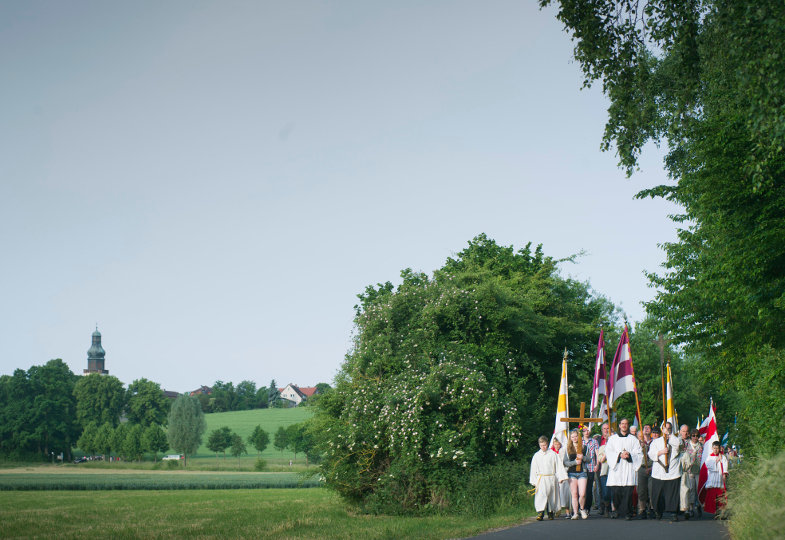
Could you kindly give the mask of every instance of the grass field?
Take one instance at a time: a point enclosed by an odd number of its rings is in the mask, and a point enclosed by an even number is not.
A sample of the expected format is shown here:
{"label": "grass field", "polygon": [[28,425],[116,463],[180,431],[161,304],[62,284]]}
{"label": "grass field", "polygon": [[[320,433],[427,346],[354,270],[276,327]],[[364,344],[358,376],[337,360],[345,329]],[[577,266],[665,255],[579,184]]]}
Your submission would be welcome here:
{"label": "grass field", "polygon": [[296,473],[282,473],[224,472],[218,473],[181,471],[171,472],[121,470],[117,472],[98,469],[68,472],[64,471],[48,472],[42,467],[33,472],[17,472],[7,471],[0,475],[0,491],[84,490],[168,490],[296,488],[316,487],[321,485],[316,475],[307,479]]}
{"label": "grass field", "polygon": [[361,537],[365,539],[391,539],[412,538],[435,539],[467,537],[486,530],[518,524],[525,518],[514,511],[489,518],[476,518],[465,516],[439,516],[422,518],[356,515],[344,505],[336,494],[324,488],[304,489],[153,491],[105,491],[0,492],[0,537],[51,538],[218,538],[234,537],[292,539],[344,539]]}
{"label": "grass field", "polygon": [[[252,471],[258,456],[267,461],[267,471],[280,472],[303,472],[310,469],[305,466],[305,456],[301,453],[296,456],[290,450],[278,451],[273,446],[275,432],[280,427],[284,427],[307,420],[313,415],[313,409],[305,407],[281,409],[262,409],[205,414],[207,428],[203,437],[203,443],[194,456],[189,456],[188,468],[199,470],[237,470]],[[248,454],[241,456],[239,460],[227,452],[226,456],[221,454],[216,458],[215,454],[207,449],[205,444],[211,431],[224,426],[227,426],[242,437],[246,444]],[[92,462],[76,465],[79,469],[100,468],[134,468],[147,471],[153,467],[152,456],[148,456],[144,463],[124,463]],[[247,438],[258,424],[270,435],[270,443],[261,456],[257,455],[257,450],[247,443]],[[290,459],[294,465],[289,466]]]}
{"label": "grass field", "polygon": [[[313,409],[306,407],[296,407],[281,409],[276,408],[270,409],[261,409],[205,414],[207,429],[203,438],[203,443],[197,451],[196,457],[211,457],[215,458],[215,454],[209,451],[205,445],[208,435],[213,430],[225,426],[230,428],[241,436],[245,442],[258,424],[270,435],[270,443],[261,456],[264,459],[294,459],[294,454],[287,450],[282,453],[272,447],[275,433],[279,427],[284,427],[307,420],[313,415]],[[248,449],[249,455],[256,457],[256,450],[249,445]]]}

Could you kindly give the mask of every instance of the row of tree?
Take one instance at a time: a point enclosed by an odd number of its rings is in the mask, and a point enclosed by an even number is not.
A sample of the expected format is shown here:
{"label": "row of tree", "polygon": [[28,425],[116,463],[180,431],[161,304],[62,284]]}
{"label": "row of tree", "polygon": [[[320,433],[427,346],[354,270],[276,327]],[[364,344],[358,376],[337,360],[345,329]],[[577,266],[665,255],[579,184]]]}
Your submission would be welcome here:
{"label": "row of tree", "polygon": [[157,454],[165,452],[169,447],[166,431],[158,424],[152,424],[146,427],[139,424],[132,424],[122,423],[114,427],[109,423],[105,423],[99,426],[92,422],[86,426],[77,442],[78,448],[88,455],[98,455],[109,456],[113,454],[127,460],[141,460],[145,454],[151,453],[157,461]]}
{"label": "row of tree", "polygon": [[116,377],[93,374],[82,377],[76,376],[62,360],[54,359],[41,366],[34,366],[27,370],[18,369],[10,376],[0,376],[0,454],[10,457],[48,456],[52,453],[62,453],[70,458],[71,449],[88,426],[95,430],[104,425],[110,430],[118,426],[122,415],[126,415],[129,425],[144,427],[165,424],[170,404],[157,383],[142,378],[132,382],[126,390]]}
{"label": "row of tree", "polygon": [[[204,412],[206,413],[236,411],[263,408],[274,408],[287,406],[287,401],[282,398],[278,389],[276,381],[272,380],[268,386],[257,388],[256,383],[246,379],[235,385],[231,382],[224,382],[219,380],[214,383],[209,394],[201,394],[197,396]],[[305,404],[309,405],[318,400],[318,396],[330,389],[330,385],[320,382],[317,386],[317,393]]]}

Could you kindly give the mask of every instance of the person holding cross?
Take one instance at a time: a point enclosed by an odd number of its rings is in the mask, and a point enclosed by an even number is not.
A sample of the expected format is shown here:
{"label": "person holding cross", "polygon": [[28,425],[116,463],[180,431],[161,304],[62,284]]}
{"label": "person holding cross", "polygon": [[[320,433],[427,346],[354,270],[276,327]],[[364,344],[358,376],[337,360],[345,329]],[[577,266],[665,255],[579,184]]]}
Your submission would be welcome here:
{"label": "person holding cross", "polygon": [[612,435],[608,441],[605,452],[609,468],[607,485],[613,488],[613,503],[615,507],[615,512],[611,517],[615,518],[623,515],[627,520],[632,519],[632,499],[633,491],[637,483],[637,472],[643,460],[643,456],[640,442],[629,434],[629,421],[626,417],[619,422],[619,433]]}
{"label": "person holding cross", "polygon": [[585,466],[585,462],[587,458],[585,451],[586,449],[577,430],[571,430],[569,439],[563,461],[569,479],[572,505],[572,515],[571,519],[578,519],[579,511],[581,519],[587,519],[588,513],[585,508],[585,502],[587,482],[587,472]]}
{"label": "person holding cross", "polygon": [[[651,504],[656,513],[657,519],[661,519],[663,512],[673,512],[672,522],[679,522],[679,491],[681,480],[681,466],[679,461],[680,447],[680,442],[678,438],[672,435],[672,422],[666,421],[663,425],[661,437],[654,440],[649,447],[648,455],[652,462],[652,479]],[[656,425],[651,431],[657,432]]]}
{"label": "person holding cross", "polygon": [[[588,475],[584,461],[593,459],[584,454],[584,445],[578,430],[572,430],[568,444],[563,460],[564,465],[567,469],[572,495],[572,519],[578,519],[578,512],[580,508],[580,518],[585,519],[589,516],[585,508],[585,503],[587,480]],[[562,422],[577,422],[581,424],[588,422],[601,422],[602,418],[588,418],[584,416],[586,403],[582,401],[580,409],[580,416],[576,418],[563,417]]]}

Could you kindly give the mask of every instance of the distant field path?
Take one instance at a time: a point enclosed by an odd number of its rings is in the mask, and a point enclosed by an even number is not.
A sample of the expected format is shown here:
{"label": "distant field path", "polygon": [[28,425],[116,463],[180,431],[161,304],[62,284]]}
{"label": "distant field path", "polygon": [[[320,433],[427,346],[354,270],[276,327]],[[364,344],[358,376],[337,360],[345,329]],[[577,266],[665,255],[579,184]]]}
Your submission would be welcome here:
{"label": "distant field path", "polygon": [[621,539],[628,540],[632,538],[636,540],[667,540],[676,538],[694,540],[725,540],[730,538],[725,522],[714,520],[710,518],[672,523],[666,518],[660,521],[654,520],[636,520],[630,521],[591,516],[586,520],[574,520],[560,519],[538,522],[533,520],[520,526],[471,537],[483,540],[514,540],[528,538],[540,540],[564,540],[570,538],[592,539],[599,538],[604,540]]}

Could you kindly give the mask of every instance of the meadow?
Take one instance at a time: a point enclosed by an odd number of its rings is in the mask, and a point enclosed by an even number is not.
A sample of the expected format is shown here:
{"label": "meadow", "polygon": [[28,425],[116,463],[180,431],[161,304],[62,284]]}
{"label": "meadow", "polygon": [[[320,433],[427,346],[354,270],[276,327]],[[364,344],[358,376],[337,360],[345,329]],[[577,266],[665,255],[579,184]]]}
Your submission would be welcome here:
{"label": "meadow", "polygon": [[289,472],[278,473],[238,472],[146,471],[131,469],[91,469],[79,470],[54,466],[41,466],[16,469],[4,469],[0,475],[0,491],[94,490],[165,490],[303,488],[317,487],[322,485],[317,475],[306,477],[300,474]]}
{"label": "meadow", "polygon": [[102,491],[0,492],[0,537],[51,538],[55,533],[58,538],[221,538],[232,537],[289,539],[346,538],[387,539],[412,538],[435,539],[468,537],[490,529],[515,525],[525,520],[520,511],[510,510],[492,517],[450,516],[410,517],[360,515],[345,505],[335,493],[324,488],[306,489],[151,491]]}
{"label": "meadow", "polygon": [[[202,438],[202,442],[195,455],[188,457],[188,470],[215,471],[254,471],[255,462],[260,456],[267,464],[265,471],[272,472],[303,472],[316,469],[306,465],[304,453],[295,454],[289,450],[279,451],[274,448],[274,436],[279,427],[284,427],[307,420],[313,415],[313,409],[306,407],[262,409],[205,414],[207,428]],[[239,458],[232,457],[228,449],[225,455],[221,452],[217,456],[205,446],[210,432],[223,426],[227,426],[242,437],[246,443],[247,453]],[[148,455],[143,462],[90,462],[74,465],[81,470],[130,468],[144,470],[166,468],[165,464],[153,462],[153,455]],[[255,448],[247,443],[247,439],[258,424],[268,433],[270,440],[268,447],[259,455]],[[175,453],[172,449],[164,454]],[[83,455],[77,450],[75,455]],[[67,463],[63,467],[73,466]],[[162,453],[156,457],[160,460]]]}

